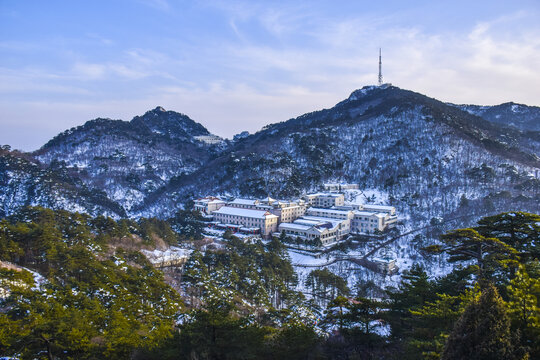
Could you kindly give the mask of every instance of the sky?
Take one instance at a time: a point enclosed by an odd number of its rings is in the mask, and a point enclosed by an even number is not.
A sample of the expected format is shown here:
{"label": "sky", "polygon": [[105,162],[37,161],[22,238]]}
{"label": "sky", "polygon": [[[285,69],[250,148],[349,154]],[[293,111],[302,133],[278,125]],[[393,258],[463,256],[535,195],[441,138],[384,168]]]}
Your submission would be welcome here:
{"label": "sky", "polygon": [[213,0],[203,1],[161,0],[64,0],[0,0],[0,143],[26,151],[36,150],[58,133],[98,117],[128,120],[158,106],[186,114],[216,135],[229,138],[244,130],[255,132],[265,125],[290,119],[308,112],[331,107],[357,89],[377,82],[378,52],[382,47],[384,81],[448,102],[491,105],[512,101],[540,107],[540,0],[489,1],[385,0],[373,1],[271,1]]}

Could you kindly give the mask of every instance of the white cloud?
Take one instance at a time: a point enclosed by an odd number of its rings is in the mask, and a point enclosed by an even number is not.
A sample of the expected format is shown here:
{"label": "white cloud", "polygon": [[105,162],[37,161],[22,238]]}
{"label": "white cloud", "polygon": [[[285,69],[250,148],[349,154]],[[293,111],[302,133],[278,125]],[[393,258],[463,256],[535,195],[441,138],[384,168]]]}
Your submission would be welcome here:
{"label": "white cloud", "polygon": [[[42,67],[0,69],[0,92],[8,97],[14,93],[27,93],[29,98],[15,103],[8,98],[0,104],[0,111],[21,122],[25,115],[30,119],[51,119],[49,135],[99,116],[128,119],[158,105],[184,113],[219,135],[230,136],[243,130],[255,131],[269,123],[281,121],[312,111],[331,106],[345,98],[355,89],[377,82],[378,47],[383,47],[383,73],[385,81],[446,101],[461,103],[492,104],[511,101],[540,106],[540,25],[529,25],[536,14],[518,12],[467,27],[434,32],[416,25],[406,26],[398,22],[395,14],[375,18],[368,14],[346,14],[339,18],[316,13],[304,5],[283,5],[278,8],[264,3],[210,3],[227,14],[223,26],[230,26],[235,36],[195,37],[191,42],[185,39],[166,39],[165,46],[142,44],[118,50],[99,62],[77,54],[63,70]],[[26,48],[23,43],[0,43],[0,50],[13,51]],[[261,40],[252,33],[262,30],[270,40]],[[42,102],[43,94],[51,94],[50,99]]]}

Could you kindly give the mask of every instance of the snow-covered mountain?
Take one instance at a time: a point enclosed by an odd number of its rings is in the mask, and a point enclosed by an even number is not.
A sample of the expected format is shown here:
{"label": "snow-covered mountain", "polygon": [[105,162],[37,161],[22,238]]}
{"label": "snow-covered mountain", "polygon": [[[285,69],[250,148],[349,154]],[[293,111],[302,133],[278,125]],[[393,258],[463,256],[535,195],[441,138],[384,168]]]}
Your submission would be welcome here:
{"label": "snow-covered mountain", "polygon": [[532,208],[538,199],[539,182],[537,175],[540,164],[540,143],[539,138],[512,128],[505,128],[455,107],[413,92],[393,87],[366,87],[352,93],[349,98],[332,108],[310,113],[288,121],[269,125],[262,130],[239,141],[222,154],[189,176],[177,178],[147,198],[143,207],[136,208],[136,213],[143,215],[166,214],[194,194],[227,193],[238,195],[286,197],[296,196],[306,190],[314,190],[325,181],[338,180],[359,183],[361,188],[386,193],[389,201],[409,213],[425,219],[451,213],[458,210],[461,197],[475,202],[479,212],[493,208],[493,200],[504,193],[504,206],[518,206],[513,199],[529,201]]}
{"label": "snow-covered mountain", "polygon": [[[396,205],[401,213],[417,224],[422,224],[435,217],[474,212],[479,216],[493,211],[514,209],[538,211],[540,183],[537,172],[540,168],[540,137],[538,132],[503,126],[484,118],[492,112],[444,103],[423,95],[391,86],[369,86],[353,92],[350,97],[333,107],[267,126],[255,134],[238,136],[233,142],[208,147],[194,137],[209,134],[204,127],[185,116],[159,107],[129,121],[97,119],[58,135],[34,154],[24,154],[25,158],[41,171],[67,174],[74,188],[102,195],[119,209],[117,215],[168,217],[193,196],[212,194],[229,194],[251,196],[294,197],[305,191],[316,190],[324,181],[341,180],[358,183],[363,191],[384,194],[385,201]],[[2,207],[6,214],[24,202],[16,193],[17,189],[3,180],[0,184],[2,195]],[[58,191],[47,193],[50,199],[65,197],[60,186]],[[1,179],[13,178],[5,166],[0,171]],[[522,113],[533,114],[537,108],[527,107]],[[25,175],[28,180],[38,176],[30,170]],[[45,201],[35,200],[34,203],[48,205]]]}
{"label": "snow-covered mountain", "polygon": [[530,106],[509,102],[494,106],[464,105],[453,105],[472,114],[479,116],[489,121],[505,126],[512,126],[524,131],[540,131],[540,107]]}
{"label": "snow-covered mountain", "polygon": [[33,154],[42,163],[55,167],[66,167],[87,186],[104,191],[111,200],[116,202],[129,212],[132,207],[141,203],[147,195],[165,184],[173,177],[193,172],[208,160],[211,154],[208,148],[194,138],[198,136],[209,135],[208,130],[185,115],[158,107],[141,116],[137,116],[129,122],[119,120],[97,119],[88,122],[82,126],[65,131],[54,138]]}
{"label": "snow-covered mountain", "polygon": [[0,217],[4,217],[15,212],[23,206],[32,205],[38,205],[54,209],[62,209],[87,213],[94,215],[101,214],[105,216],[120,217],[127,216],[125,210],[116,202],[109,199],[104,191],[96,189],[90,189],[69,169],[65,167],[59,168],[44,166],[27,154],[22,154],[15,151],[10,151],[9,147],[4,146],[0,148]]}

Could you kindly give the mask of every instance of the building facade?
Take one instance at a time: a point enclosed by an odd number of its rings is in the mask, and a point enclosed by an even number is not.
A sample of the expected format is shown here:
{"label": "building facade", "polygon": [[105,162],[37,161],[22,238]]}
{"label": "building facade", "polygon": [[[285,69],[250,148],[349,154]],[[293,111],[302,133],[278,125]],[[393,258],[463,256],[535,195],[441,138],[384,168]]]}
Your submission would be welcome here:
{"label": "building facade", "polygon": [[337,192],[346,190],[350,190],[359,189],[359,185],[358,184],[340,183],[325,183],[324,186],[324,191]]}
{"label": "building facade", "polygon": [[208,196],[209,197],[201,198],[194,200],[194,210],[198,211],[205,215],[211,215],[215,211],[226,205],[226,203],[220,199],[216,197]]}
{"label": "building facade", "polygon": [[308,194],[304,196],[307,204],[313,206],[317,207],[328,208],[338,206],[344,206],[344,195],[336,193],[316,193],[314,194]]}
{"label": "building facade", "polygon": [[272,233],[277,231],[278,227],[278,216],[275,215],[267,211],[262,210],[248,209],[226,206],[225,206],[213,212],[214,221],[223,224],[240,225],[248,229],[252,228],[256,228],[260,229],[260,233],[265,237],[269,237]]}
{"label": "building facade", "polygon": [[337,242],[338,240],[339,227],[338,222],[328,219],[324,220],[299,218],[292,223],[281,223],[278,228],[279,232],[283,232],[288,236],[294,238],[298,238],[306,240],[312,240],[319,239],[323,246],[328,246]]}

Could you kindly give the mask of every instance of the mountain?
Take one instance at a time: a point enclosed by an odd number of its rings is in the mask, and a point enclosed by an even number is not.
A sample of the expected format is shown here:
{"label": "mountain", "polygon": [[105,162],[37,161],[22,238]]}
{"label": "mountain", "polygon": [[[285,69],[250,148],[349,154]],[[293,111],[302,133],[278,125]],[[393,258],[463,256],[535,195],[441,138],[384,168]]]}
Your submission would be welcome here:
{"label": "mountain", "polygon": [[[30,164],[24,177],[28,183],[43,172],[49,172],[59,179],[54,191],[44,188],[35,204],[46,206],[55,199],[86,197],[72,203],[91,202],[80,208],[93,214],[101,205],[117,216],[148,216],[169,217],[187,201],[196,196],[214,194],[250,196],[295,197],[306,191],[318,190],[323,182],[336,180],[359,183],[365,194],[376,194],[379,201],[396,205],[404,216],[414,219],[415,224],[424,224],[432,218],[467,212],[482,215],[509,207],[538,212],[540,133],[530,130],[524,131],[512,126],[503,126],[488,119],[497,109],[474,110],[474,105],[461,106],[444,103],[421,94],[391,86],[368,86],[351,93],[349,97],[331,108],[309,113],[290,120],[266,126],[255,134],[242,133],[233,140],[210,146],[197,140],[196,136],[209,135],[208,130],[185,115],[158,107],[130,121],[97,119],[59,134],[35,153],[16,155]],[[4,181],[1,186],[4,213],[10,213],[19,189]],[[532,118],[537,108],[526,107],[519,111]],[[2,179],[10,178],[12,174],[5,166],[0,172]],[[95,201],[80,194],[100,194]],[[30,194],[16,203],[30,201]]]}
{"label": "mountain", "polygon": [[49,166],[64,166],[72,171],[75,177],[81,180],[86,186],[104,191],[111,200],[116,202],[128,211],[135,205],[140,203],[149,193],[164,185],[173,177],[193,172],[208,160],[212,153],[209,148],[195,139],[196,136],[210,135],[208,130],[185,115],[157,107],[141,116],[137,116],[129,122],[109,119],[95,119],[81,126],[65,131],[54,138],[33,154],[36,159]]}
{"label": "mountain", "polygon": [[420,94],[390,86],[377,87],[371,86],[353,92],[350,97],[332,108],[306,114],[294,119],[266,126],[259,132],[239,140],[219,156],[206,164],[194,173],[172,179],[167,186],[157,190],[146,199],[143,206],[133,209],[136,215],[160,214],[164,216],[191,197],[206,194],[227,194],[251,196],[291,197],[300,195],[303,191],[316,190],[324,181],[337,180],[359,183],[361,188],[384,194],[383,198],[419,221],[459,211],[460,198],[464,197],[476,202],[476,208],[482,213],[493,211],[498,206],[514,206],[522,200],[537,210],[539,183],[537,173],[540,166],[540,139],[535,134],[500,126],[463,110]]}
{"label": "mountain", "polygon": [[511,126],[524,131],[540,131],[540,107],[530,106],[509,102],[494,106],[464,105],[453,105],[474,115],[479,116],[489,121],[505,126]]}
{"label": "mountain", "polygon": [[101,214],[105,216],[122,217],[127,216],[125,210],[117,203],[109,199],[104,191],[89,188],[84,184],[65,167],[45,167],[27,154],[23,154],[16,151],[10,151],[9,146],[2,146],[0,150],[0,217],[4,217],[13,213],[24,206],[33,205],[39,205],[54,209],[63,209],[96,215]]}

